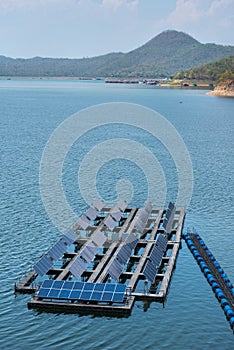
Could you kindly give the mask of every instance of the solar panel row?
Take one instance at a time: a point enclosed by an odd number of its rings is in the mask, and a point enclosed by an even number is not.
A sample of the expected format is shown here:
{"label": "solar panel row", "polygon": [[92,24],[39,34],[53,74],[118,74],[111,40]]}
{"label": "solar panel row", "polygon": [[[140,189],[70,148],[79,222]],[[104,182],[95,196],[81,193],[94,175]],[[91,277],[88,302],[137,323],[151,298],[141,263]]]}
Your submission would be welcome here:
{"label": "solar panel row", "polygon": [[36,296],[43,298],[69,300],[83,300],[88,301],[88,300],[104,302],[110,302],[123,303],[124,298],[126,290],[126,285],[118,284],[93,283],[85,282],[54,281],[51,280],[45,280]]}
{"label": "solar panel row", "polygon": [[53,264],[53,260],[47,255],[43,255],[39,260],[33,267],[37,273],[38,275],[42,276],[51,268]]}
{"label": "solar panel row", "polygon": [[150,260],[148,261],[147,261],[143,270],[143,273],[146,278],[152,283],[154,282],[157,272],[157,266],[155,266]]}
{"label": "solar panel row", "polygon": [[112,278],[115,280],[118,280],[120,275],[121,275],[123,268],[119,261],[116,259],[114,259],[107,271],[111,277]]}

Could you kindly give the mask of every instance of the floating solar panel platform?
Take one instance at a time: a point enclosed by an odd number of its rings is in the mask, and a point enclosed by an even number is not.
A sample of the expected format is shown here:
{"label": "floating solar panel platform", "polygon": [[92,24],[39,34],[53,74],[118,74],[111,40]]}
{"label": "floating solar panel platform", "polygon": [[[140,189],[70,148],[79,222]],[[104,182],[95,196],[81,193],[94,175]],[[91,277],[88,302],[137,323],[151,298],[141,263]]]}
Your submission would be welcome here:
{"label": "floating solar panel platform", "polygon": [[[99,200],[84,212],[74,227],[69,230],[36,262],[28,275],[15,285],[15,291],[35,294],[28,304],[29,308],[39,308],[50,311],[103,313],[129,315],[136,300],[161,301],[165,300],[178,253],[180,247],[182,230],[186,211],[176,209],[174,203],[169,203],[166,209],[155,209],[149,201],[141,208],[128,208],[126,201],[120,201],[112,208],[105,207],[103,202]],[[144,283],[149,287],[144,289]]]}

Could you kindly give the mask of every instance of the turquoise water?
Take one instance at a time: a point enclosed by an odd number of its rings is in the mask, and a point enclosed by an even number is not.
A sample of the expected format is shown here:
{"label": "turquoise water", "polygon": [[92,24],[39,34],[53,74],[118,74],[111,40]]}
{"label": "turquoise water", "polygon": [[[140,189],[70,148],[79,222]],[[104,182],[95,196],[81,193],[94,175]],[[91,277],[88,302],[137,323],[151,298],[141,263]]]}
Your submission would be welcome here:
{"label": "turquoise water", "polygon": [[[185,226],[195,227],[202,237],[233,283],[234,281],[233,209],[233,134],[234,120],[233,115],[234,99],[211,97],[201,90],[177,90],[146,88],[141,86],[110,85],[99,82],[58,81],[53,80],[0,80],[0,110],[1,176],[0,209],[1,215],[0,254],[0,294],[1,314],[0,345],[1,349],[164,349],[231,349],[233,345],[233,334],[223,312],[210,288],[184,243],[180,252],[165,307],[155,302],[147,306],[140,302],[136,303],[130,318],[115,318],[41,313],[26,309],[30,295],[14,295],[13,287],[15,282],[27,271],[36,258],[50,246],[60,234],[51,222],[43,206],[39,188],[39,165],[45,145],[51,134],[58,125],[72,114],[86,107],[105,102],[128,102],[140,104],[158,111],[172,123],[183,138],[191,157],[194,171],[194,185],[193,196],[187,214]],[[82,147],[75,145],[65,162],[64,187],[69,202],[78,215],[84,210],[85,204],[77,187],[77,172],[81,157],[97,142],[119,136],[120,129],[98,129],[82,140]],[[127,162],[114,160],[110,166],[106,165],[100,171],[98,182],[100,193],[108,199],[116,195],[109,190],[115,186],[117,173],[130,179],[135,190],[132,204],[143,203],[146,197],[147,186],[141,171]],[[156,143],[154,150],[166,175],[168,185],[169,197],[174,196],[177,191],[176,170],[162,146]],[[155,140],[146,137],[139,131],[122,128],[121,135],[142,142],[150,150]]]}

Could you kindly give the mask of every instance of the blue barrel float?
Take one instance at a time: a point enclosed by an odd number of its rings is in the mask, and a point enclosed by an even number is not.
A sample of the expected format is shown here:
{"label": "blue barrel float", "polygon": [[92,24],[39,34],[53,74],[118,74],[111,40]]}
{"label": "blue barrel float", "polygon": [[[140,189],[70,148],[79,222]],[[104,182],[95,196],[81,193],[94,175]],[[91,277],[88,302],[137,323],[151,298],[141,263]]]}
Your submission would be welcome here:
{"label": "blue barrel float", "polygon": [[198,233],[184,233],[183,237],[189,249],[190,250],[211,287],[225,313],[226,317],[230,324],[232,329],[234,329],[234,288],[231,282],[228,277],[202,239]]}

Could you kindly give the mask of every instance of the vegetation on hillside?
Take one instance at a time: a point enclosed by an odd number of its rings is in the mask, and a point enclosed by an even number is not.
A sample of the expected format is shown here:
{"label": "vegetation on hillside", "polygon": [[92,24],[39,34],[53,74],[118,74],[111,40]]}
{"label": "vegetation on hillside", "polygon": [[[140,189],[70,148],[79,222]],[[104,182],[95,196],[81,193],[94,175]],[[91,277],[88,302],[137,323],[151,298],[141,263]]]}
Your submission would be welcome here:
{"label": "vegetation on hillside", "polygon": [[3,56],[0,56],[0,76],[37,76],[92,77],[113,77],[124,78],[128,77],[143,78],[169,77],[180,71],[185,71],[190,68],[218,60],[229,56],[234,55],[234,46],[225,46],[213,44],[202,44],[187,34],[172,30],[163,32],[152,39],[144,45],[128,53],[111,53],[106,55],[90,58],[77,59],[51,58],[43,58],[37,57],[30,59],[14,59]]}
{"label": "vegetation on hillside", "polygon": [[186,71],[183,71],[175,74],[173,78],[176,79],[182,79],[197,80],[201,81],[203,80],[207,81],[207,80],[211,81],[220,82],[225,81],[230,79],[234,79],[234,56],[229,56],[231,57],[226,58],[204,65],[193,68]]}

